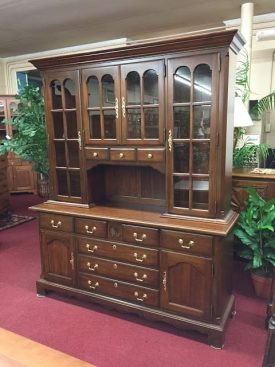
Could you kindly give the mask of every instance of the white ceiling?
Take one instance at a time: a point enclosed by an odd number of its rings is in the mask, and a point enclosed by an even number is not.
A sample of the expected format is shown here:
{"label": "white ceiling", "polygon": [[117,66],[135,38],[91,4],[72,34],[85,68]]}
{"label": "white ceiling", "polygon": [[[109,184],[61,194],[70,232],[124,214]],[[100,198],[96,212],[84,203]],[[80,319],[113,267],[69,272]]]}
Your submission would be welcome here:
{"label": "white ceiling", "polygon": [[[91,0],[0,0],[0,58],[67,47],[119,38],[140,39],[161,36],[214,27],[223,26],[223,20],[240,18],[241,10],[241,4],[248,1],[233,0]],[[254,0],[254,15],[258,15],[275,12],[275,0]]]}

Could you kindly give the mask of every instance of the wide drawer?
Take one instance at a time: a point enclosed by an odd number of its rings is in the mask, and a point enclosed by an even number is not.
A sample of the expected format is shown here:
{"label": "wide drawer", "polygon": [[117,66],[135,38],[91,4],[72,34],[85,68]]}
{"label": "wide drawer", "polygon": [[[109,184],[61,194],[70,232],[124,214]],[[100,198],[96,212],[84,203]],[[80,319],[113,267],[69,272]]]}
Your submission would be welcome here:
{"label": "wide drawer", "polygon": [[76,218],[75,225],[75,227],[76,233],[88,235],[93,237],[97,237],[104,238],[107,236],[107,222],[103,221],[94,220],[92,219]]}
{"label": "wide drawer", "polygon": [[122,237],[123,241],[133,243],[138,245],[147,246],[158,246],[159,244],[159,233],[158,229],[146,227],[129,225],[122,225]]}
{"label": "wide drawer", "polygon": [[40,224],[41,228],[45,228],[50,229],[71,232],[73,231],[73,217],[55,214],[41,214],[40,217]]}
{"label": "wide drawer", "polygon": [[199,235],[185,232],[166,230],[161,230],[160,237],[160,243],[161,247],[167,248],[178,251],[183,251],[189,253],[196,254],[204,256],[212,256],[212,236],[203,235]]}
{"label": "wide drawer", "polygon": [[133,302],[153,306],[159,306],[159,291],[143,287],[140,287],[126,283],[105,278],[92,275],[79,274],[78,281],[78,287],[96,293],[104,294],[104,295],[117,297],[119,298],[126,299]]}
{"label": "wide drawer", "polygon": [[135,148],[129,148],[125,149],[121,148],[110,148],[110,158],[112,162],[113,160],[120,161],[135,161],[136,159],[136,152]]}
{"label": "wide drawer", "polygon": [[157,267],[159,263],[158,250],[151,249],[122,244],[114,242],[95,240],[97,239],[92,240],[92,239],[82,237],[77,239],[78,246],[78,250],[80,253],[92,255],[99,257],[104,257],[110,259],[121,261],[129,262],[137,265],[144,266],[148,266]]}
{"label": "wide drawer", "polygon": [[159,271],[156,270],[123,263],[99,258],[92,256],[78,255],[78,270],[82,272],[90,273],[113,278],[114,279],[122,280],[141,285],[152,286],[150,287],[159,288]]}
{"label": "wide drawer", "polygon": [[108,148],[104,148],[98,147],[100,148],[94,148],[86,147],[85,150],[85,155],[87,159],[96,160],[108,160],[109,158],[109,150]]}
{"label": "wide drawer", "polygon": [[158,149],[157,148],[153,149],[142,148],[138,148],[137,151],[137,159],[138,161],[151,162],[164,162],[165,160],[165,150],[164,148]]}

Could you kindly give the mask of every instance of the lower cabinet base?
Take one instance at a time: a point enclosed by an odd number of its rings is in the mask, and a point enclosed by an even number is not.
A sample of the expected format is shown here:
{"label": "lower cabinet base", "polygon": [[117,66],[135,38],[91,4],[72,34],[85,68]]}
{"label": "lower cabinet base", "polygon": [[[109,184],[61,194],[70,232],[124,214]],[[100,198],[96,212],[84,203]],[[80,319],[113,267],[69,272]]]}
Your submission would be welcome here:
{"label": "lower cabinet base", "polygon": [[[59,294],[72,297],[81,300],[102,305],[123,313],[131,313],[152,321],[163,322],[182,330],[192,331],[197,334],[196,338],[216,348],[222,348],[224,344],[225,330],[229,319],[234,315],[235,308],[234,295],[231,296],[228,303],[222,318],[219,320],[219,324],[210,323],[185,317],[178,314],[174,314],[161,309],[147,307],[142,305],[128,302],[123,300],[110,297],[99,294],[89,292],[84,290],[63,285],[51,282],[40,278],[36,283],[37,287],[37,293],[39,296],[46,295],[48,291],[55,291]],[[192,333],[192,337],[194,337],[194,333]]]}

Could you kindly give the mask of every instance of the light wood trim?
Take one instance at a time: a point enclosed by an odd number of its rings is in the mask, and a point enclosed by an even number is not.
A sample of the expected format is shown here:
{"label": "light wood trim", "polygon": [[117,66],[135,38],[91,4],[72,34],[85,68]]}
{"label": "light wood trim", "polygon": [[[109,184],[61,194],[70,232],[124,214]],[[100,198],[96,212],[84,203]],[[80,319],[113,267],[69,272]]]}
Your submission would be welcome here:
{"label": "light wood trim", "polygon": [[4,329],[0,328],[0,363],[1,367],[52,367],[56,366],[61,367],[95,367],[95,366],[56,350],[43,345]]}

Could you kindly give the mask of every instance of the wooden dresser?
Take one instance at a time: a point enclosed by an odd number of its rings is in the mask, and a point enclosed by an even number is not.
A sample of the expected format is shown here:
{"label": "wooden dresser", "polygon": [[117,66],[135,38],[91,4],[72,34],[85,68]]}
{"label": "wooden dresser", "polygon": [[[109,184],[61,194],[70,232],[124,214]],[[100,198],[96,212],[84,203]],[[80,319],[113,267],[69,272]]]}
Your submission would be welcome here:
{"label": "wooden dresser", "polygon": [[51,197],[47,202],[31,208],[39,212],[42,272],[37,284],[38,293],[43,294],[51,290],[154,320],[166,322],[179,328],[195,331],[204,335],[209,343],[217,347],[223,347],[226,326],[234,307],[231,276],[233,255],[232,232],[239,215],[231,209],[231,171],[233,132],[234,74],[236,56],[244,42],[236,29],[132,44],[123,47],[76,55],[69,55],[31,61],[41,72],[44,85],[47,127],[49,138]]}
{"label": "wooden dresser", "polygon": [[7,170],[8,164],[6,155],[2,156],[0,156],[0,218],[8,215],[9,201],[9,195],[7,177]]}

